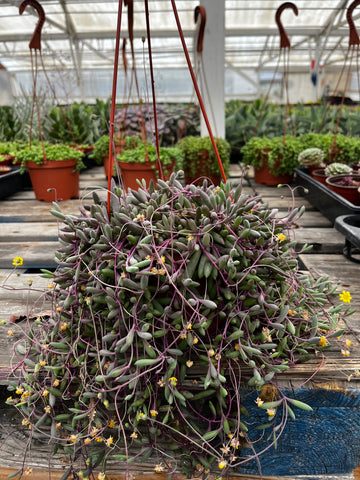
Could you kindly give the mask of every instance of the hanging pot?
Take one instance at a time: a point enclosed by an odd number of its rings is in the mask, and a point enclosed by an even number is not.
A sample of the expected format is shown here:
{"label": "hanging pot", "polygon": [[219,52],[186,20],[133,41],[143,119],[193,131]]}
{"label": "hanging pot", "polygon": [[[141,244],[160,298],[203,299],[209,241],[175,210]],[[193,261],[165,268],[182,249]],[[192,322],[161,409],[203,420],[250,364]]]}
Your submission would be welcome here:
{"label": "hanging pot", "polygon": [[26,168],[28,169],[32,186],[36,199],[48,202],[67,200],[74,198],[79,198],[79,173],[76,169],[77,159],[69,159],[71,160],[49,161],[45,161],[42,165],[38,165],[34,162],[26,162]]}
{"label": "hanging pot", "polygon": [[[360,195],[359,191],[360,185],[360,174],[355,174],[351,175],[335,175],[327,177],[326,182],[327,186],[333,191],[340,195],[351,203],[355,205],[360,205]],[[352,185],[346,183],[348,183],[347,179],[352,179],[355,183]]]}
{"label": "hanging pot", "polygon": [[143,178],[146,182],[147,187],[152,179],[156,183],[157,179],[156,171],[156,166],[154,163],[148,162],[143,163],[139,162],[118,162],[120,169],[125,191],[129,189],[138,190],[139,186],[136,179],[142,180]]}
{"label": "hanging pot", "polygon": [[184,175],[185,183],[188,184],[192,183],[199,184],[203,182],[204,178],[209,178],[214,185],[219,185],[221,181],[221,174],[215,174],[210,171],[209,158],[209,151],[203,150],[199,151],[199,155],[196,161],[194,171],[194,165],[189,165],[187,159],[184,165]]}

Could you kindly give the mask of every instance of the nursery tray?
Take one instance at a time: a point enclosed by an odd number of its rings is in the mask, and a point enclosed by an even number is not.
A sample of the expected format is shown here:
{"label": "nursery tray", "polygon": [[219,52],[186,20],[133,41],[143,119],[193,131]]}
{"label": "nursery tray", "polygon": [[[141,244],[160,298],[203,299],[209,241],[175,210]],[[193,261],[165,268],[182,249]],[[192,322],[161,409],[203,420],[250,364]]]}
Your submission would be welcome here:
{"label": "nursery tray", "polygon": [[0,176],[0,199],[5,198],[18,192],[31,185],[29,179],[28,173],[20,174],[20,167],[12,167],[12,171],[6,174]]}
{"label": "nursery tray", "polygon": [[331,190],[328,187],[311,177],[306,169],[295,168],[295,181],[296,185],[303,187],[297,190],[304,197],[326,217],[334,224],[337,217],[344,215],[355,214],[360,214],[360,206],[355,205]]}
{"label": "nursery tray", "polygon": [[345,236],[345,242],[344,255],[350,260],[356,263],[360,263],[360,259],[353,257],[353,251],[360,253],[360,214],[356,215],[345,215],[337,217],[334,225],[336,230],[337,230]]}

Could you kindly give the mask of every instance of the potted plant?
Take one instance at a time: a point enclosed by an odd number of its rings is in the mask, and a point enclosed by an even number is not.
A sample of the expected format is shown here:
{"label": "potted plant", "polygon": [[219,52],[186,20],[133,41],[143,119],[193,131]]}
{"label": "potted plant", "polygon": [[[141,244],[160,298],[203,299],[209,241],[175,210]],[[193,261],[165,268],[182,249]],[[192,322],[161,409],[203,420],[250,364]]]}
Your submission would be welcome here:
{"label": "potted plant", "polygon": [[32,186],[37,200],[41,200],[49,202],[56,200],[66,200],[79,197],[79,171],[84,167],[82,161],[83,153],[75,149],[63,144],[58,144],[52,145],[45,143],[25,147],[18,151],[15,156],[15,160],[21,164],[20,170],[23,172],[27,169],[29,173]]}
{"label": "potted plant", "polygon": [[326,184],[329,188],[343,197],[347,200],[354,205],[360,205],[360,174],[353,174],[349,173],[339,174],[335,175],[331,175],[326,178]]}
{"label": "potted plant", "polygon": [[[182,151],[184,156],[183,167],[185,178],[185,183],[190,183],[201,180],[206,177],[210,179],[215,185],[219,184],[221,180],[221,173],[213,146],[210,137],[205,137],[187,136],[180,140],[177,145]],[[223,166],[226,175],[228,175],[228,171],[230,159],[230,147],[227,141],[216,137],[215,141]]]}
{"label": "potted plant", "polygon": [[280,372],[324,350],[343,333],[337,326],[350,311],[327,305],[328,296],[334,291],[327,279],[314,280],[300,273],[291,240],[285,234],[304,209],[296,209],[280,219],[257,198],[244,194],[240,184],[233,190],[228,182],[215,187],[206,181],[200,186],[191,184],[184,187],[173,173],[168,181],[124,193],[120,188],[113,187],[111,209],[94,192],[92,204],[85,207],[79,215],[64,215],[56,203],[51,213],[64,222],[60,235],[61,246],[55,254],[59,267],[55,272],[43,270],[43,276],[52,280],[54,288],[49,292],[53,312],[28,324],[24,339],[16,342],[14,365],[9,388],[12,392],[7,401],[21,412],[24,428],[54,446],[55,451],[65,454],[68,465],[63,477],[86,478],[105,478],[110,460],[124,463],[129,475],[132,462],[150,458],[156,471],[203,475],[210,469],[216,474],[226,475],[241,468],[244,458],[238,453],[244,445],[251,445],[252,429],[263,428],[263,421],[248,417],[240,387],[245,382],[255,393],[257,407],[264,414],[272,441],[277,441],[286,417],[295,418],[297,408],[312,409],[281,389]]}
{"label": "potted plant", "polygon": [[255,171],[255,182],[262,183],[271,186],[291,182],[293,175],[293,171],[295,167],[299,166],[299,153],[303,150],[301,141],[297,137],[288,136],[284,137],[276,137],[272,138],[264,137],[254,137],[247,142],[241,151],[243,164],[252,165]]}
{"label": "potted plant", "polygon": [[[143,144],[134,149],[127,149],[117,156],[118,164],[120,168],[121,174],[126,192],[128,188],[137,189],[139,185],[137,181],[143,179],[148,185],[151,179],[155,184],[160,176],[158,165],[158,159],[155,146]],[[172,147],[160,147],[159,150],[163,179],[168,180],[172,172],[176,169],[181,168],[183,160],[183,153],[180,148]]]}

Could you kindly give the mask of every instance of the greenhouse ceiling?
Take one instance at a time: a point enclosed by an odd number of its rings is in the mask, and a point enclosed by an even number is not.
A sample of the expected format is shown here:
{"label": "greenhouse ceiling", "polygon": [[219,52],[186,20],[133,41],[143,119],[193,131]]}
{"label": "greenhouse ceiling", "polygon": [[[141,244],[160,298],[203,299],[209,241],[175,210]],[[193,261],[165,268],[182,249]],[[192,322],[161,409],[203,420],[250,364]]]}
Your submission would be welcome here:
{"label": "greenhouse ceiling", "polygon": [[[60,77],[70,92],[70,82],[84,93],[89,82],[102,84],[106,77],[106,90],[113,67],[119,0],[39,0],[46,14],[46,21],[42,30],[42,56],[45,69],[58,82]],[[223,2],[225,7],[225,68],[229,75],[239,75],[245,83],[261,82],[266,84],[279,63],[280,39],[274,16],[277,9],[283,2],[271,0],[201,0],[201,4],[205,7],[211,2]],[[349,44],[349,30],[346,18],[346,11],[352,1],[344,0],[294,0],[299,12],[297,17],[292,9],[287,9],[282,12],[281,18],[291,42],[289,61],[290,72],[309,74],[312,67],[318,67],[321,71],[336,72],[344,66]],[[32,7],[28,5],[23,14],[19,14],[20,0],[0,0],[0,63],[12,77],[23,86],[31,79],[31,62],[29,42],[36,25],[39,13]],[[149,0],[153,66],[167,85],[176,74],[178,79],[185,78],[186,64],[175,21],[171,0]],[[134,0],[134,46],[137,70],[149,67],[144,0]],[[194,10],[200,1],[188,0],[175,0],[188,48],[193,53],[197,29],[194,19]],[[121,39],[128,38],[127,7],[123,5],[121,29]],[[360,15],[360,8],[354,11],[353,18],[355,22]],[[127,42],[126,55],[129,62],[130,48]],[[122,58],[120,54],[120,70],[122,67]],[[39,70],[42,64],[38,58]],[[98,96],[105,96],[104,92]]]}

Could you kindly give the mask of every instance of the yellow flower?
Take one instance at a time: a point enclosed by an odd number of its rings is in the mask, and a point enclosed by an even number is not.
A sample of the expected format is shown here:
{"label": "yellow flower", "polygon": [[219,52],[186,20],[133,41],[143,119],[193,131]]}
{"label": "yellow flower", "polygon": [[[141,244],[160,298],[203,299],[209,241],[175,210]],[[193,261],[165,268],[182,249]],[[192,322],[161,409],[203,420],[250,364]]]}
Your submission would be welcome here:
{"label": "yellow flower", "polygon": [[211,358],[212,357],[215,355],[215,352],[212,348],[208,350],[208,354]]}
{"label": "yellow flower", "polygon": [[193,340],[193,345],[196,345],[198,343],[199,339],[196,337],[194,337]]}
{"label": "yellow flower", "polygon": [[57,387],[60,383],[60,380],[59,379],[55,379],[53,383],[53,386]]}
{"label": "yellow flower", "polygon": [[73,434],[69,437],[69,440],[74,443],[78,442],[77,441],[77,435]]}
{"label": "yellow flower", "polygon": [[109,408],[109,401],[108,400],[104,400],[103,403],[106,408]]}
{"label": "yellow flower", "polygon": [[187,236],[187,241],[189,242],[193,240],[194,240],[194,236],[190,234]]}
{"label": "yellow flower", "polygon": [[138,434],[135,432],[134,432],[129,436],[134,439],[138,438]]}
{"label": "yellow flower", "polygon": [[341,353],[342,355],[347,357],[350,356],[350,351],[345,349],[341,349]]}
{"label": "yellow flower", "polygon": [[217,194],[220,190],[221,189],[220,186],[218,186],[213,190],[213,194]]}
{"label": "yellow flower", "polygon": [[191,330],[192,329],[192,325],[191,322],[188,322],[186,326],[187,331],[188,330]]}
{"label": "yellow flower", "polygon": [[262,401],[260,397],[257,397],[256,401],[255,399],[256,404],[260,407],[263,405],[264,401]]}
{"label": "yellow flower", "polygon": [[164,257],[166,256],[161,256],[160,258],[160,262],[163,263],[165,263],[166,258]]}
{"label": "yellow flower", "polygon": [[143,214],[137,214],[136,217],[140,222],[145,221],[145,215]]}
{"label": "yellow flower", "polygon": [[106,477],[104,473],[102,472],[98,474],[98,480],[105,480]]}
{"label": "yellow flower", "polygon": [[8,330],[7,335],[9,336],[13,336],[14,335],[14,331],[12,330]]}
{"label": "yellow flower", "polygon": [[60,331],[65,331],[67,329],[68,325],[68,323],[66,322],[62,322],[60,325]]}
{"label": "yellow flower", "polygon": [[287,239],[286,235],[282,234],[284,233],[281,233],[277,234],[277,240],[280,242],[282,242],[286,240]]}
{"label": "yellow flower", "polygon": [[29,286],[32,286],[33,282],[33,279],[27,279],[27,282]]}
{"label": "yellow flower", "polygon": [[48,404],[44,409],[45,412],[47,413],[51,413],[51,408]]}
{"label": "yellow flower", "polygon": [[58,422],[55,424],[56,430],[59,430],[62,426],[61,422]]}
{"label": "yellow flower", "polygon": [[320,339],[319,343],[319,347],[322,347],[327,345],[328,343],[327,339],[323,336],[321,336]]}
{"label": "yellow flower", "polygon": [[306,311],[303,311],[301,315],[303,319],[308,320],[309,318],[309,312],[305,310]]}
{"label": "yellow flower", "polygon": [[23,388],[19,387],[18,387],[15,393],[19,395],[21,395],[23,392],[24,391]]}
{"label": "yellow flower", "polygon": [[155,473],[160,473],[165,471],[163,470],[165,470],[163,465],[161,464],[156,464],[154,468]]}
{"label": "yellow flower", "polygon": [[22,425],[25,426],[29,425],[29,423],[30,423],[28,419],[24,418],[22,421]]}
{"label": "yellow flower", "polygon": [[19,266],[23,265],[23,258],[19,256],[16,256],[13,260],[12,264],[15,266]]}
{"label": "yellow flower", "polygon": [[28,467],[28,468],[25,469],[24,474],[26,476],[30,476],[32,473],[32,469]]}
{"label": "yellow flower", "polygon": [[84,440],[84,444],[87,445],[91,443],[92,439],[88,437]]}
{"label": "yellow flower", "polygon": [[348,339],[346,339],[345,342],[346,347],[348,347],[348,349],[351,345],[352,341]]}
{"label": "yellow flower", "polygon": [[95,440],[99,443],[101,443],[103,441],[102,438],[98,437],[95,437]]}
{"label": "yellow flower", "polygon": [[270,417],[274,416],[276,412],[276,409],[274,408],[270,408],[266,410],[266,411],[269,416]]}
{"label": "yellow flower", "polygon": [[190,360],[189,359],[186,363],[186,365],[188,368],[192,367],[194,362]]}
{"label": "yellow flower", "polygon": [[341,294],[339,294],[339,299],[345,303],[350,303],[350,302],[352,298],[349,291],[347,291],[343,290]]}
{"label": "yellow flower", "polygon": [[109,422],[108,427],[110,428],[114,428],[115,426],[115,422],[112,418]]}
{"label": "yellow flower", "polygon": [[166,270],[163,268],[160,269],[156,272],[160,275],[164,275],[166,274]]}
{"label": "yellow flower", "polygon": [[42,394],[43,397],[45,397],[49,395],[49,391],[46,389],[45,388]]}
{"label": "yellow flower", "polygon": [[221,460],[218,465],[218,466],[219,469],[223,469],[227,466],[227,462],[225,460]]}
{"label": "yellow flower", "polygon": [[169,380],[170,385],[176,387],[177,385],[178,380],[177,379],[176,377],[170,377]]}
{"label": "yellow flower", "polygon": [[39,363],[40,366],[42,367],[46,366],[46,361],[45,360],[41,360]]}
{"label": "yellow flower", "polygon": [[165,385],[164,380],[163,382],[163,378],[161,378],[157,383],[160,387],[164,387]]}
{"label": "yellow flower", "polygon": [[236,438],[232,438],[231,442],[230,443],[230,444],[233,448],[238,449],[240,444],[239,440]]}
{"label": "yellow flower", "polygon": [[158,411],[157,411],[153,409],[149,411],[151,412],[150,413],[152,417],[156,417],[158,415]]}
{"label": "yellow flower", "polygon": [[288,312],[288,315],[291,316],[295,316],[296,315],[296,311],[290,309]]}
{"label": "yellow flower", "polygon": [[142,420],[146,418],[145,414],[142,412],[141,411],[138,415],[138,420]]}
{"label": "yellow flower", "polygon": [[156,267],[152,267],[154,268],[151,268],[151,273],[157,274],[158,273],[158,269]]}
{"label": "yellow flower", "polygon": [[113,437],[111,435],[109,438],[105,440],[106,445],[109,447],[112,445],[113,441]]}

